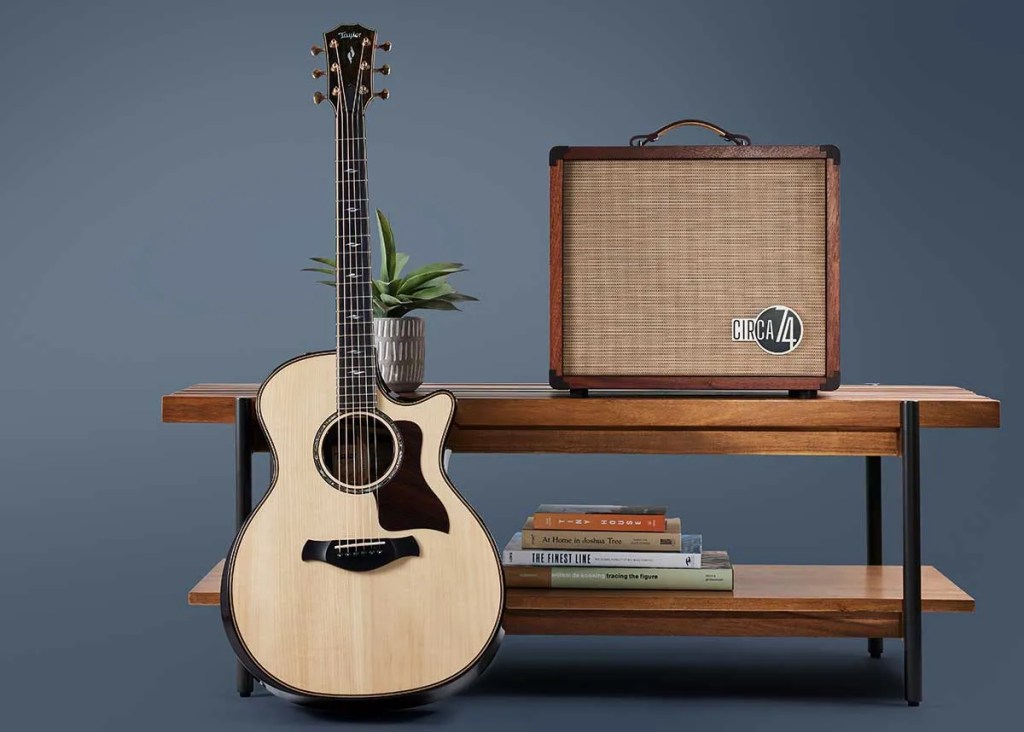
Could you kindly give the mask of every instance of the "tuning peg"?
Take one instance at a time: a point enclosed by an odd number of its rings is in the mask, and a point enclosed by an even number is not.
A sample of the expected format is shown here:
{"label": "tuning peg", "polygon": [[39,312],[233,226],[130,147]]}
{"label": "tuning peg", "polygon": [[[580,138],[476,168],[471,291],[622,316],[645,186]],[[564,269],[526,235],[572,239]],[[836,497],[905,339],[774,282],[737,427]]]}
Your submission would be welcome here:
{"label": "tuning peg", "polygon": [[386,41],[374,47],[384,52],[389,52],[392,48],[392,44],[390,41]]}
{"label": "tuning peg", "polygon": [[314,103],[318,105],[326,99],[325,95],[320,92],[315,92],[313,95],[313,99]]}
{"label": "tuning peg", "polygon": [[385,76],[389,75],[391,72],[390,66],[387,64],[381,65],[381,67],[374,69],[375,72]]}
{"label": "tuning peg", "polygon": [[325,51],[323,48],[316,45],[313,45],[310,50],[312,56],[317,56]]}
{"label": "tuning peg", "polygon": [[325,72],[325,71],[318,69],[314,69],[312,72],[312,78],[314,79],[318,79],[323,76],[324,76]]}
{"label": "tuning peg", "polygon": [[390,94],[389,90],[385,88],[373,96],[378,97],[383,100],[387,100],[389,98]]}

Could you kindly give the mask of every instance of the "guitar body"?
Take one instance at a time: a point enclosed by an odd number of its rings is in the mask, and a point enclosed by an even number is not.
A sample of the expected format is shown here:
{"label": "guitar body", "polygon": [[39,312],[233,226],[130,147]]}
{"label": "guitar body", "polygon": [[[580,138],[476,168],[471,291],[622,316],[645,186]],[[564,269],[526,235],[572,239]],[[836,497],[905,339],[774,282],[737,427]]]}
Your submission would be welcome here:
{"label": "guitar body", "polygon": [[[400,403],[376,387],[376,407],[346,417],[337,413],[337,360],[335,351],[302,356],[279,367],[262,385],[257,402],[258,417],[269,439],[275,467],[271,488],[237,535],[225,565],[222,588],[222,617],[234,650],[253,676],[298,702],[313,704],[375,704],[398,707],[428,702],[476,677],[492,658],[500,641],[504,591],[498,553],[482,522],[449,482],[443,466],[444,442],[454,414],[454,396],[440,391],[413,403]],[[377,473],[347,474],[341,462],[362,460],[359,440],[343,446],[348,429],[357,434],[361,423],[363,440],[377,445]]]}

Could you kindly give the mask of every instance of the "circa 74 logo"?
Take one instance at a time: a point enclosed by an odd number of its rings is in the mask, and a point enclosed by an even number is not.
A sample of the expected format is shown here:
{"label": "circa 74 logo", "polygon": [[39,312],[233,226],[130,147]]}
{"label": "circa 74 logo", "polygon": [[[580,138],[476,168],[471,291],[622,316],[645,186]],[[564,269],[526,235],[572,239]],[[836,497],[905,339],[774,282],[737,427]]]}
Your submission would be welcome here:
{"label": "circa 74 logo", "polygon": [[803,333],[802,320],[794,309],[782,305],[775,305],[764,309],[755,318],[732,318],[732,341],[737,342],[754,342],[767,353],[775,355],[784,355],[792,352],[801,344]]}

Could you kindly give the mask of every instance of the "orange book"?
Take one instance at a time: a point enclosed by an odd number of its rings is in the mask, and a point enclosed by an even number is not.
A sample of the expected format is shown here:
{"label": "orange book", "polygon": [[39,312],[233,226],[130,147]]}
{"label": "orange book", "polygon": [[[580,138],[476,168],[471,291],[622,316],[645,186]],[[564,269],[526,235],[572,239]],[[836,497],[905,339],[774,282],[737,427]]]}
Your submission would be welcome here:
{"label": "orange book", "polygon": [[665,508],[645,506],[575,505],[546,504],[538,507],[533,517],[533,528],[537,530],[586,531],[598,530],[603,531],[661,532],[666,530]]}

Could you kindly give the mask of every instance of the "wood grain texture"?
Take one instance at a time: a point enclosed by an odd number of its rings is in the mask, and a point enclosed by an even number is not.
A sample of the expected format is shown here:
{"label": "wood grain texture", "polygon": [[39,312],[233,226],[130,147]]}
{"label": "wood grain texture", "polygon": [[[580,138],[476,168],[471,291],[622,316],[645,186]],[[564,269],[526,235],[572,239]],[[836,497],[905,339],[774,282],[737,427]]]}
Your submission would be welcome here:
{"label": "wood grain texture", "polygon": [[825,275],[826,297],[826,377],[837,386],[840,378],[840,287],[841,283],[840,264],[841,247],[840,242],[840,167],[836,159],[828,159],[826,163],[826,270]]}
{"label": "wood grain texture", "polygon": [[525,635],[612,635],[635,636],[719,636],[742,637],[901,637],[901,616],[895,613],[879,614],[860,613],[856,614],[770,613],[689,612],[685,613],[659,612],[639,614],[626,611],[600,611],[590,612],[581,617],[566,613],[523,612],[505,613],[504,627],[507,633]]}
{"label": "wood grain texture", "polygon": [[[266,675],[288,688],[325,696],[376,696],[428,688],[463,673],[489,647],[500,619],[504,591],[496,552],[484,526],[449,485],[441,464],[442,442],[455,405],[449,393],[439,393],[414,404],[396,404],[378,394],[378,409],[396,422],[415,422],[422,431],[423,453],[403,458],[417,460],[423,477],[444,508],[451,523],[447,533],[426,529],[392,532],[380,528],[374,495],[354,495],[334,490],[320,477],[309,453],[321,424],[336,408],[334,353],[304,357],[283,366],[266,381],[259,399],[259,417],[273,443],[276,471],[271,489],[241,530],[224,571],[231,602],[225,607],[241,644]],[[309,540],[400,537],[411,534],[419,544],[420,556],[403,558],[373,572],[351,572],[320,562],[301,561],[302,546]]]}
{"label": "wood grain texture", "polygon": [[798,389],[803,390],[822,390],[826,385],[827,378],[815,376],[673,376],[627,375],[610,376],[606,375],[573,375],[562,375],[559,380],[568,388],[621,390],[625,389],[678,390],[761,391]]}
{"label": "wood grain texture", "polygon": [[562,156],[562,160],[625,160],[706,159],[755,159],[796,158],[827,159],[830,153],[820,146],[772,145],[752,145],[746,146],[724,145],[701,145],[683,146],[661,145],[649,145],[641,147],[613,146],[589,146],[569,147]]}
{"label": "wood grain texture", "polygon": [[[898,637],[901,633],[902,568],[898,566],[833,566],[737,565],[735,592],[617,591],[593,590],[509,589],[503,623],[507,633],[542,634],[683,635]],[[922,568],[923,609],[927,612],[973,612],[974,600],[930,565]],[[222,567],[221,561],[188,594],[189,605],[218,605]]]}
{"label": "wood grain texture", "polygon": [[[694,592],[551,589],[509,589],[506,601],[507,612],[543,610],[548,611],[569,608],[578,613],[590,610],[644,612],[650,611],[747,612],[900,612],[902,608],[902,566],[828,565],[736,565],[733,592],[707,591]],[[974,600],[932,566],[922,567],[922,598],[924,611],[965,612],[974,610]]]}
{"label": "wood grain texture", "polygon": [[562,187],[563,165],[560,159],[550,167],[550,224],[549,287],[549,367],[552,375],[560,375],[562,371],[563,333],[563,288],[562,217]]}
{"label": "wood grain texture", "polygon": [[783,431],[755,430],[649,430],[553,429],[522,431],[503,429],[467,430],[457,427],[452,434],[452,443],[460,453],[572,453],[615,454],[701,454],[894,456],[899,454],[898,432],[893,431],[827,431],[813,432],[797,430]]}
{"label": "wood grain texture", "polygon": [[[468,452],[588,452],[705,453],[884,455],[897,455],[901,400],[919,401],[922,428],[992,428],[1000,425],[1000,402],[960,388],[948,386],[908,386],[848,385],[806,400],[763,394],[709,394],[685,395],[645,392],[592,393],[588,398],[575,398],[540,384],[426,384],[420,393],[448,387],[458,396],[457,410],[448,448]],[[165,422],[233,423],[235,398],[255,396],[256,385],[196,385],[163,397]]]}

